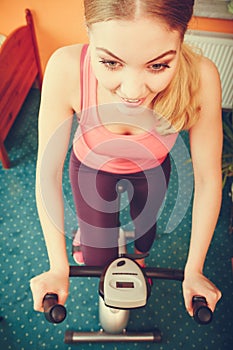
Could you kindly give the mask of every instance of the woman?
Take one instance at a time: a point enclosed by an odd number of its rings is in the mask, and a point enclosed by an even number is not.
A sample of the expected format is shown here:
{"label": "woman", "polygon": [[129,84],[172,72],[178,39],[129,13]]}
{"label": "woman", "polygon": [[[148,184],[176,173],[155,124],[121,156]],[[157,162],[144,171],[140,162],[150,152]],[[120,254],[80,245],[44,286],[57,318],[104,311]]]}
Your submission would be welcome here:
{"label": "woman", "polygon": [[[212,62],[194,52],[182,42],[193,10],[193,0],[161,0],[157,1],[137,0],[85,0],[84,5],[90,45],[74,45],[60,49],[53,55],[48,63],[44,79],[39,119],[39,145],[37,167],[36,195],[38,210],[48,252],[50,269],[31,280],[35,311],[43,311],[42,304],[43,296],[50,291],[59,295],[59,303],[64,304],[68,295],[69,281],[69,269],[64,230],[64,213],[62,195],[62,173],[64,160],[68,149],[73,114],[78,115],[79,125],[74,141],[70,162],[70,176],[80,231],[74,241],[74,255],[81,263],[103,265],[115,257],[117,253],[117,236],[120,223],[118,218],[116,184],[121,180],[127,181],[131,215],[134,221],[136,234],[135,249],[137,253],[148,252],[154,242],[156,227],[156,215],[165,195],[170,173],[169,152],[172,148],[180,130],[189,130],[195,186],[190,247],[185,269],[183,291],[186,309],[192,315],[192,296],[204,295],[213,311],[222,294],[203,274],[204,261],[215,229],[221,202],[221,158],[222,138],[221,115],[221,93],[219,76],[216,68]],[[142,266],[145,261],[138,261]]]}

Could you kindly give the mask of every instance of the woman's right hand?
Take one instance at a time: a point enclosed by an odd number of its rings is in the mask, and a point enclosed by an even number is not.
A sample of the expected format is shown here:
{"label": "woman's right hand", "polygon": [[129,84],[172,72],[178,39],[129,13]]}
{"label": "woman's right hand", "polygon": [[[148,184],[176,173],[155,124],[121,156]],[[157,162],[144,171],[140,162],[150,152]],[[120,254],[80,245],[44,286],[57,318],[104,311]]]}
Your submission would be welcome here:
{"label": "woman's right hand", "polygon": [[50,270],[35,277],[30,280],[30,285],[33,297],[34,303],[34,310],[42,312],[44,311],[43,306],[43,300],[45,295],[49,293],[53,293],[58,295],[58,304],[64,305],[68,296],[69,284],[69,276],[65,273],[60,273]]}

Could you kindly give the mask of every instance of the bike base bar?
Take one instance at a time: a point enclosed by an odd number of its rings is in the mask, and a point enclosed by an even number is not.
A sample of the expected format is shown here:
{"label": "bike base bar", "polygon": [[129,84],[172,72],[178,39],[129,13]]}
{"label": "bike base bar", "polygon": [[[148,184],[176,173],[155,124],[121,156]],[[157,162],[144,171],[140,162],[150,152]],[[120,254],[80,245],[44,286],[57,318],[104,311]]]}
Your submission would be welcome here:
{"label": "bike base bar", "polygon": [[[145,267],[147,268],[142,268],[148,278],[164,279],[173,280],[183,281],[184,277],[184,273],[183,270],[161,268]],[[105,267],[91,266],[70,266],[70,277],[100,277]]]}
{"label": "bike base bar", "polygon": [[67,344],[74,344],[91,342],[92,343],[97,343],[120,342],[151,342],[158,343],[162,341],[161,333],[159,329],[156,329],[150,332],[125,332],[118,334],[113,334],[102,331],[96,332],[85,332],[65,331],[65,338],[64,342]]}

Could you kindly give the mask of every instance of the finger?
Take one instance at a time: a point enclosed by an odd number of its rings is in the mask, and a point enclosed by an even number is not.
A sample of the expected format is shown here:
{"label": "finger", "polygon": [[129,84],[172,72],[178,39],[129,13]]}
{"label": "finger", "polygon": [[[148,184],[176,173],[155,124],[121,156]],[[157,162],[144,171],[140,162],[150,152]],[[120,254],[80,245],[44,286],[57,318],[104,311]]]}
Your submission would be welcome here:
{"label": "finger", "polygon": [[42,300],[39,298],[34,298],[34,303],[33,307],[35,311],[42,312],[44,312],[44,309],[42,305]]}
{"label": "finger", "polygon": [[63,290],[59,292],[58,296],[58,300],[59,304],[64,305],[65,305],[68,295],[68,293]]}
{"label": "finger", "polygon": [[186,309],[190,316],[193,317],[193,312],[192,299],[190,299],[186,305]]}
{"label": "finger", "polygon": [[193,315],[192,298],[192,294],[191,291],[189,291],[185,290],[184,286],[184,282],[183,284],[183,295],[184,299],[185,307],[190,316],[192,317]]}
{"label": "finger", "polygon": [[187,311],[192,318],[193,315],[193,311],[192,300],[192,296],[186,295],[184,295],[185,307]]}
{"label": "finger", "polygon": [[220,291],[218,290],[215,291],[215,292],[211,294],[212,295],[207,298],[208,307],[212,310],[213,313],[216,307],[216,305],[220,299],[222,295]]}
{"label": "finger", "polygon": [[41,295],[45,295],[39,291],[37,287],[35,281],[35,279],[32,279],[30,282],[30,286],[33,298],[33,307],[35,311],[43,312],[43,300],[41,296]]}

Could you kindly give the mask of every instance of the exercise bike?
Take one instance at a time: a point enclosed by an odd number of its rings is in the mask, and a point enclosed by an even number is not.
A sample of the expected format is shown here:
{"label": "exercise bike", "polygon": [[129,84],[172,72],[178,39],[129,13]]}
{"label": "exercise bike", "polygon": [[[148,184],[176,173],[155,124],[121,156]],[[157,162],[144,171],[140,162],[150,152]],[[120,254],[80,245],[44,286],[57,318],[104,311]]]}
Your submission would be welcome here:
{"label": "exercise bike", "polygon": [[[75,344],[87,342],[97,343],[98,342],[152,342],[157,343],[162,341],[161,331],[157,328],[149,332],[130,332],[126,331],[131,309],[140,308],[145,306],[150,295],[151,289],[151,279],[161,279],[183,281],[184,277],[183,270],[161,268],[149,267],[141,268],[135,260],[147,257],[147,255],[128,254],[126,248],[126,234],[121,228],[119,232],[118,253],[118,257],[107,266],[103,267],[91,266],[70,266],[70,277],[99,277],[99,318],[102,329],[97,332],[78,332],[69,330],[65,332],[65,343],[70,344]],[[66,317],[66,308],[62,305],[58,304],[58,296],[55,294],[46,294],[43,301],[44,312],[47,321],[54,323],[61,323]],[[194,296],[192,300],[193,304],[194,320],[202,325],[210,323],[213,316],[212,312],[208,306],[205,298],[201,296]],[[121,194],[125,191],[125,187],[119,184],[117,190]]]}

